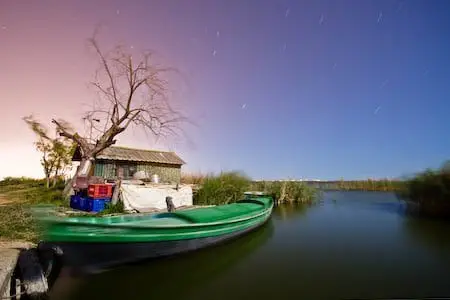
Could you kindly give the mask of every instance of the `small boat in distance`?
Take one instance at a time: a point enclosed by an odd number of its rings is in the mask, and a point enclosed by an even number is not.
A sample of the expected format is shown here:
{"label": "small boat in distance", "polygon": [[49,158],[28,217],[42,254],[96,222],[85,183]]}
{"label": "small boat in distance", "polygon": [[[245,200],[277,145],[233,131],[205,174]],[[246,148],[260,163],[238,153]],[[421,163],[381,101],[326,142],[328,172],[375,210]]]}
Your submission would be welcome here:
{"label": "small boat in distance", "polygon": [[56,251],[61,258],[62,266],[76,269],[84,273],[97,272],[124,264],[183,253],[215,245],[240,236],[261,226],[270,218],[274,203],[272,197],[259,192],[247,192],[244,199],[235,203],[202,208],[198,208],[159,213],[136,215],[131,214],[114,216],[96,217],[64,217],[50,216],[39,212],[35,214],[37,218],[43,227],[43,240],[38,247],[40,252]]}

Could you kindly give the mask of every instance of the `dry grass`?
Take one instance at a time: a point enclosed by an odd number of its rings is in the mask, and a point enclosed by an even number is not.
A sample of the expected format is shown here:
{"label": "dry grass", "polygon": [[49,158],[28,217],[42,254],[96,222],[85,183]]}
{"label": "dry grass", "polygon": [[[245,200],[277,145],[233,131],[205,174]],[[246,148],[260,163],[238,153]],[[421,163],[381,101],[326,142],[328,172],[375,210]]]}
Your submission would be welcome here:
{"label": "dry grass", "polygon": [[38,238],[37,226],[33,220],[31,213],[28,211],[28,207],[26,205],[15,204],[11,205],[0,206],[0,235],[2,239],[13,240],[19,240],[36,242]]}
{"label": "dry grass", "polygon": [[186,184],[192,184],[197,185],[202,184],[207,176],[203,174],[197,173],[185,173],[181,174],[181,183]]}
{"label": "dry grass", "polygon": [[0,182],[0,237],[4,240],[19,240],[36,242],[38,238],[37,224],[35,223],[29,210],[30,205],[48,203],[50,204],[63,205],[64,203],[62,195],[64,184],[61,182],[54,187],[47,189],[45,186],[45,181],[27,178],[7,178]]}

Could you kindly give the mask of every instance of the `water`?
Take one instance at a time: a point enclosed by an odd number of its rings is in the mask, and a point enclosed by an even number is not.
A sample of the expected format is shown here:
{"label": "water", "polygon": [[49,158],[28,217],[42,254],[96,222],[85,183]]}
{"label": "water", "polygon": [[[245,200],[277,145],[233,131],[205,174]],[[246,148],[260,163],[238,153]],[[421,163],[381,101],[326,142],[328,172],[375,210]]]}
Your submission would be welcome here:
{"label": "water", "polygon": [[388,193],[340,192],[327,192],[320,204],[311,207],[299,206],[281,206],[276,209],[270,222],[265,226],[252,234],[225,245],[148,264],[120,268],[113,271],[77,280],[62,277],[55,288],[55,299],[176,299],[277,299],[334,299],[357,298],[364,299],[406,297],[410,298],[450,296],[450,222],[413,218],[405,215],[404,204]]}

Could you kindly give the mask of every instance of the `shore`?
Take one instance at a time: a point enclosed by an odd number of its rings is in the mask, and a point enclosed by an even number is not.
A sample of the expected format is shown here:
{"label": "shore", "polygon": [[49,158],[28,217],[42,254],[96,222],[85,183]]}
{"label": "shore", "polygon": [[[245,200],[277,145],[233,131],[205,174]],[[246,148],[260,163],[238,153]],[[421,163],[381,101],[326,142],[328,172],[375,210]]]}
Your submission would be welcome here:
{"label": "shore", "polygon": [[35,245],[29,242],[11,241],[0,241],[0,297],[10,297],[10,280],[16,266],[19,255],[22,250],[31,248]]}

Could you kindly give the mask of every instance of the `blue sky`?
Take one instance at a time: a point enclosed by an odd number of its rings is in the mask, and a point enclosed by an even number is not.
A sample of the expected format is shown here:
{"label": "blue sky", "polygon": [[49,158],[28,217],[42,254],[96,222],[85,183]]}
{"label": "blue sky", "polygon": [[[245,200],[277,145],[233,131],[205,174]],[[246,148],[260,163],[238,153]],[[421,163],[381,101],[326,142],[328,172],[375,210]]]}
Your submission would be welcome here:
{"label": "blue sky", "polygon": [[[75,68],[70,88],[83,96],[89,65],[82,42],[92,33],[95,24],[102,23],[108,29],[103,33],[108,45],[124,40],[138,48],[153,48],[167,61],[181,70],[186,88],[178,93],[177,99],[199,126],[187,129],[191,140],[176,144],[174,149],[188,162],[185,171],[242,170],[254,178],[318,178],[323,179],[396,177],[439,165],[449,157],[450,141],[447,137],[450,122],[446,118],[450,112],[450,1],[218,1],[92,1],[88,3],[45,1],[22,6],[14,1],[4,2],[0,18],[3,29],[0,33],[8,44],[0,52],[4,51],[10,66],[24,58],[14,54],[25,47],[32,28],[34,40],[45,37],[44,43],[35,42],[41,52],[40,61],[49,60],[52,55],[60,57],[59,70]],[[12,119],[31,112],[47,117],[42,107],[70,100],[35,96],[41,105],[24,110],[12,109]],[[22,91],[12,90],[9,86],[1,86],[3,99],[30,99]],[[143,145],[142,135],[132,135],[118,140],[127,146]],[[70,118],[79,106],[67,110],[67,103],[54,110],[63,117]],[[25,75],[9,73],[8,81],[19,81]],[[16,135],[6,141],[25,147]],[[34,95],[46,94],[42,88],[35,88]],[[72,61],[87,61],[74,68]],[[67,48],[54,48],[64,40]],[[72,65],[62,68],[68,60]],[[68,79],[60,84],[68,86]],[[31,141],[26,140],[32,152]],[[30,69],[40,66],[29,64]]]}

